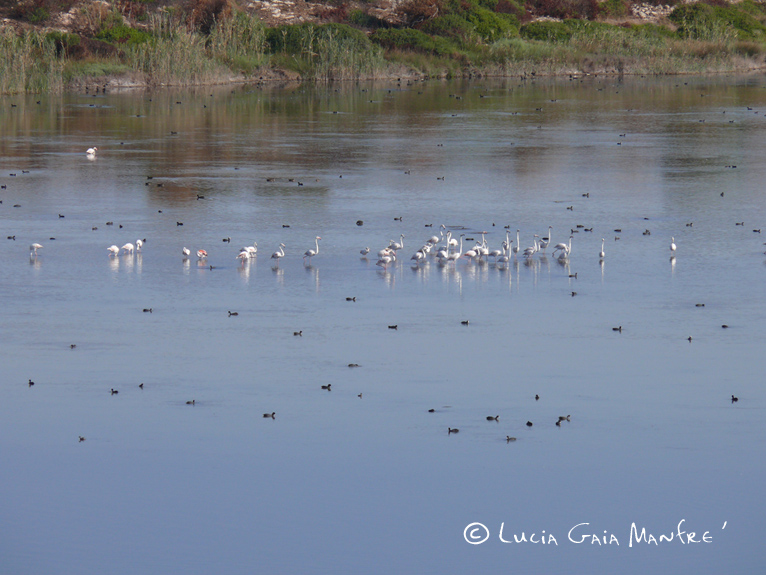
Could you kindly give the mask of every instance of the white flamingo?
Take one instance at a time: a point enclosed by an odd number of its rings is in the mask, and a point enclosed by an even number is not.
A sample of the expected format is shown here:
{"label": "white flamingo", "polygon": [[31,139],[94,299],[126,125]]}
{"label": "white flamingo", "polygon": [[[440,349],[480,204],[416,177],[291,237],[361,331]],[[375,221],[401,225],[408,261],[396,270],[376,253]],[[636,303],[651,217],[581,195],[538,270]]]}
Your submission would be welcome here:
{"label": "white flamingo", "polygon": [[137,239],[136,242],[135,247],[136,245],[136,252],[141,251],[141,249],[143,245],[143,241],[141,239]]}
{"label": "white flamingo", "polygon": [[395,242],[394,240],[390,240],[389,248],[394,250],[395,251],[399,251],[397,250],[403,249],[403,244],[404,234],[400,234],[400,242]]}
{"label": "white flamingo", "polygon": [[107,248],[110,256],[115,256],[119,254],[120,250],[119,246],[113,245]]}
{"label": "white flamingo", "polygon": [[675,253],[677,247],[674,241],[674,237],[671,237],[671,242],[669,247],[672,255]]}
{"label": "white flamingo", "polygon": [[[182,251],[182,255],[186,258],[189,256],[190,256],[191,252],[187,247],[183,247]],[[115,247],[117,246],[112,246]]]}
{"label": "white flamingo", "polygon": [[245,260],[251,259],[250,258],[249,253],[246,251],[240,251],[238,255],[237,254],[236,259],[240,259],[244,265]]}
{"label": "white flamingo", "polygon": [[304,263],[307,256],[309,259],[309,265],[311,262],[311,258],[319,253],[318,241],[322,239],[322,238],[318,236],[315,238],[316,248],[315,250],[310,249],[305,252],[303,257],[304,261]]}
{"label": "white flamingo", "polygon": [[533,246],[526,248],[523,253],[524,257],[529,258],[533,256],[539,249],[538,241],[537,239],[539,236],[535,233],[533,242]]}
{"label": "white flamingo", "polygon": [[551,235],[552,227],[550,226],[549,225],[548,236],[541,241],[539,245],[540,249],[544,252],[545,250],[551,242]]}
{"label": "white flamingo", "polygon": [[382,256],[376,263],[376,265],[384,267],[385,270],[387,270],[387,265],[393,262],[395,262],[396,258],[395,251],[391,250],[390,254]]}
{"label": "white flamingo", "polygon": [[255,243],[251,246],[247,246],[243,247],[240,251],[240,253],[245,253],[247,256],[247,258],[252,258],[256,257],[257,253],[257,242],[253,242]]}
{"label": "white flamingo", "polygon": [[569,246],[565,243],[559,243],[555,246],[553,251],[554,255],[556,251],[562,250],[568,252],[570,246],[571,248],[571,240],[572,236],[570,236],[570,239]]}
{"label": "white flamingo", "polygon": [[[570,235],[568,244],[557,244],[556,249],[554,249],[554,256],[556,251],[561,250],[561,253],[559,255],[559,259],[564,259],[568,257],[571,252],[571,245],[573,236]],[[559,246],[563,246],[560,249]]]}
{"label": "white flamingo", "polygon": [[94,146],[95,147],[88,148],[86,151],[86,155],[90,157],[94,157],[96,154],[98,150],[98,148]]}
{"label": "white flamingo", "polygon": [[602,238],[602,243],[601,250],[599,254],[599,258],[602,259],[605,257],[605,253],[604,249],[605,245],[605,240],[606,239]]}
{"label": "white flamingo", "polygon": [[422,248],[413,254],[413,255],[410,259],[415,262],[415,265],[417,265],[426,258],[426,253]]}
{"label": "white flamingo", "polygon": [[203,260],[201,259],[206,259],[208,254],[207,254],[206,250],[202,249],[200,249],[197,251],[197,255],[198,259]]}
{"label": "white flamingo", "polygon": [[370,248],[368,247],[363,248],[365,249],[360,250],[360,253],[364,259],[365,259],[370,252]]}
{"label": "white flamingo", "polygon": [[285,244],[281,243],[280,242],[278,251],[274,252],[271,256],[271,259],[275,259],[276,260],[276,264],[278,267],[280,259],[284,257],[285,255],[284,248],[286,247]]}
{"label": "white flamingo", "polygon": [[125,243],[127,244],[123,245],[121,249],[126,253],[128,253],[132,254],[134,251],[134,245],[131,243]]}
{"label": "white flamingo", "polygon": [[38,249],[42,249],[44,247],[40,244],[38,243],[34,243],[30,245],[30,255],[38,256],[37,255],[37,251]]}
{"label": "white flamingo", "polygon": [[520,250],[520,240],[519,231],[517,228],[517,233],[516,242],[512,249],[514,255],[517,255]]}

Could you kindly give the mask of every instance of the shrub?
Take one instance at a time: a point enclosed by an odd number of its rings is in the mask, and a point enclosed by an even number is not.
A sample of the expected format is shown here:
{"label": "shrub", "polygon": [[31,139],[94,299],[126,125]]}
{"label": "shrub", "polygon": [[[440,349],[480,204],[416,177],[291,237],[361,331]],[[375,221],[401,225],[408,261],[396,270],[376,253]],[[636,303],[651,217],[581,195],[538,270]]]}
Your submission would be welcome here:
{"label": "shrub", "polygon": [[560,43],[568,42],[572,36],[572,32],[567,25],[562,22],[540,21],[536,22],[532,22],[521,27],[520,33],[523,38],[547,42]]}
{"label": "shrub", "polygon": [[[687,38],[706,40],[714,40],[724,37],[730,38],[735,36],[741,40],[757,40],[766,37],[766,27],[753,14],[734,6],[714,6],[707,3],[695,3],[676,7],[670,15],[670,20],[678,26],[678,32],[682,37]],[[754,5],[748,5],[747,9],[751,11]]]}
{"label": "shrub", "polygon": [[504,14],[499,14],[491,11],[485,8],[479,8],[470,13],[469,17],[469,21],[474,24],[476,33],[483,39],[490,42],[501,39],[514,37],[518,36],[518,21],[515,17]]}
{"label": "shrub", "polygon": [[591,19],[595,18],[598,13],[598,0],[532,0],[531,5],[533,10],[537,15],[563,19],[570,18],[578,18]]}
{"label": "shrub", "polygon": [[624,17],[630,14],[630,4],[629,0],[607,0],[599,5],[599,12],[605,16],[616,18]]}
{"label": "shrub", "polygon": [[397,14],[401,16],[409,26],[413,26],[430,19],[436,16],[440,10],[440,4],[439,0],[405,0],[397,9]]}
{"label": "shrub", "polygon": [[364,33],[345,24],[333,24],[319,25],[311,23],[303,23],[296,25],[287,25],[266,29],[266,39],[271,53],[277,53],[281,52],[293,54],[315,55],[315,48],[320,36],[330,34],[335,38],[347,42],[350,49],[365,51],[371,49],[371,42]]}
{"label": "shrub", "polygon": [[448,15],[439,16],[424,23],[419,29],[427,34],[453,38],[462,41],[467,40],[473,32],[474,26],[464,18],[455,14],[446,14]]}
{"label": "shrub", "polygon": [[232,10],[228,0],[186,0],[184,6],[184,10],[187,16],[187,24],[192,28],[206,34],[210,32],[216,22],[231,15]]}
{"label": "shrub", "polygon": [[349,11],[348,22],[353,25],[365,28],[374,28],[387,27],[387,23],[372,15],[360,10],[357,9]]}
{"label": "shrub", "polygon": [[457,47],[447,39],[442,37],[433,37],[419,30],[411,29],[392,29],[382,30],[374,31],[370,39],[385,48],[392,49],[406,50],[424,53],[429,53],[437,55],[453,56],[458,53]]}
{"label": "shrub", "polygon": [[146,32],[140,31],[123,24],[102,29],[94,38],[114,44],[132,44],[130,45],[140,44],[149,40],[152,36]]}

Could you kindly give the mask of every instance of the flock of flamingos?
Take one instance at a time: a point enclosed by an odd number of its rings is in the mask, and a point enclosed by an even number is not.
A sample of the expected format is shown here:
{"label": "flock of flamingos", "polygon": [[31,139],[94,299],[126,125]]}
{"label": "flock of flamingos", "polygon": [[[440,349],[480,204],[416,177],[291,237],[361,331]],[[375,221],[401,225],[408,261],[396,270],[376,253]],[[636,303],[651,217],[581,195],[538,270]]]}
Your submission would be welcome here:
{"label": "flock of flamingos", "polygon": [[[507,264],[515,257],[532,258],[538,251],[543,253],[550,247],[552,227],[548,227],[548,235],[541,238],[537,233],[533,237],[532,245],[522,249],[520,239],[520,230],[516,229],[516,240],[511,239],[511,231],[506,229],[506,238],[502,243],[500,248],[491,250],[485,238],[486,232],[480,232],[481,240],[467,239],[476,242],[463,252],[465,232],[459,235],[459,240],[453,237],[453,233],[442,224],[439,235],[434,235],[427,239],[410,258],[412,265],[417,266],[429,257],[434,257],[440,265],[454,263],[463,258],[469,261],[486,261],[492,257],[496,264]],[[376,264],[385,269],[398,261],[398,252],[404,248],[404,234],[401,233],[399,241],[390,240],[388,246],[378,251]],[[106,249],[110,257],[140,252],[145,240],[138,239],[135,243],[127,243],[121,247],[113,244]],[[567,243],[558,243],[552,249],[552,255],[564,262],[572,252],[572,234]],[[255,241],[252,246],[243,246],[236,257],[244,264],[246,261],[257,257],[258,245]],[[304,262],[318,255],[321,236],[316,236],[314,247],[305,251],[303,258]],[[270,255],[278,267],[280,259],[285,257],[285,243],[280,243],[277,251]],[[30,246],[30,256],[35,257],[38,250],[44,248],[41,244],[35,243]],[[208,254],[206,250],[200,248],[196,253],[198,260],[205,260]],[[190,257],[192,252],[189,248],[183,246],[182,255],[184,259]],[[359,251],[363,258],[367,258],[371,251],[368,246]],[[605,258],[605,241],[603,237],[599,258]],[[669,246],[672,255],[677,251],[673,237]]]}
{"label": "flock of flamingos", "polygon": [[[481,239],[463,253],[463,240],[466,234],[461,232],[459,242],[442,223],[439,237],[434,235],[427,239],[424,243],[410,258],[414,266],[418,266],[430,256],[434,256],[440,265],[445,265],[451,262],[456,264],[459,259],[464,258],[470,261],[485,261],[493,257],[496,264],[508,264],[513,257],[531,258],[539,251],[543,253],[550,245],[552,227],[549,227],[547,237],[534,234],[532,245],[522,250],[520,246],[520,230],[516,229],[516,240],[511,239],[509,230],[506,230],[506,238],[499,249],[490,250],[485,237],[486,232],[480,232]],[[404,248],[404,234],[401,234],[398,242],[390,240],[389,245],[377,252],[376,265],[386,268],[397,261],[398,251]],[[127,243],[121,247],[113,244],[107,248],[109,257],[140,252],[145,240],[137,239],[135,243]],[[552,250],[552,255],[561,261],[565,261],[571,253],[573,236],[570,234],[568,243],[557,243]],[[236,257],[243,263],[257,257],[258,247],[256,242],[251,246],[243,246]],[[319,254],[319,244],[320,236],[316,236],[314,248],[306,251],[303,256],[304,262]],[[285,255],[285,244],[280,242],[278,250],[270,255],[278,267],[280,261]],[[30,247],[30,257],[36,257],[39,249],[44,247],[38,243],[32,243]],[[205,260],[208,254],[206,250],[200,248],[196,253],[198,260]],[[184,246],[181,253],[184,259],[191,257],[191,250]],[[605,241],[603,237],[599,258],[605,259]],[[366,247],[359,252],[364,259],[370,254],[370,248]],[[677,250],[673,237],[669,246],[672,256]]]}

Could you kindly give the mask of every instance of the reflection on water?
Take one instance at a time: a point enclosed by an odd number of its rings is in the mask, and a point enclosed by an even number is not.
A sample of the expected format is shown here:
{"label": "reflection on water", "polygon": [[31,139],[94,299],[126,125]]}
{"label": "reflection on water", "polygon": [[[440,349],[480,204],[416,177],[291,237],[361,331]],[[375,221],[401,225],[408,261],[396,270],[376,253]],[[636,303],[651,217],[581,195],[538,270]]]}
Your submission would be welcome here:
{"label": "reflection on water", "polygon": [[[273,572],[408,573],[507,570],[510,549],[494,536],[503,521],[515,531],[555,533],[561,545],[547,550],[516,546],[511,550],[516,570],[644,573],[660,561],[668,572],[756,572],[760,566],[761,499],[764,400],[759,360],[766,337],[762,243],[754,230],[766,226],[764,118],[748,110],[766,105],[763,78],[591,78],[423,83],[403,87],[350,84],[289,90],[235,88],[99,95],[99,107],[83,95],[54,96],[43,106],[22,95],[0,109],[0,222],[12,240],[0,244],[1,355],[0,446],[5,458],[0,484],[6,496],[0,549],[7,572],[148,573]],[[716,534],[714,544],[702,549],[660,546],[628,554],[625,544],[606,553],[565,544],[568,528],[583,521],[620,534],[634,520],[663,532],[683,518]],[[494,537],[481,547],[464,543],[463,528],[475,520],[487,524]],[[491,252],[512,238],[510,259],[458,257],[477,247]],[[434,245],[458,244],[440,264],[435,246],[421,262],[409,258],[431,238]],[[147,237],[141,252],[109,256],[106,247],[135,241]],[[395,262],[376,265],[392,238],[404,244]],[[25,247],[40,237],[57,237],[27,264]],[[322,236],[321,252],[304,262],[296,246],[311,246]],[[262,245],[258,257],[237,260],[238,247]],[[533,246],[543,237],[568,243],[544,251]],[[678,248],[666,268],[670,237]],[[605,237],[610,275],[600,254]],[[84,154],[97,144],[98,158]]]}

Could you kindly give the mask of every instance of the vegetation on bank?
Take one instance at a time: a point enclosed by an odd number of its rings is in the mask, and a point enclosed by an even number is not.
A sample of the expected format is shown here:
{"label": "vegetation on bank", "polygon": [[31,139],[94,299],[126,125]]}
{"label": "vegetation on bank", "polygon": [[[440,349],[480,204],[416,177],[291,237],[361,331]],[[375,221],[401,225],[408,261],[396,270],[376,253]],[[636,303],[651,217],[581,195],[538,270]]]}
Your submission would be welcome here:
{"label": "vegetation on bank", "polygon": [[662,25],[621,22],[630,12],[630,0],[528,0],[406,0],[390,20],[379,19],[371,11],[336,3],[325,18],[334,22],[269,27],[228,0],[188,0],[178,5],[158,0],[122,0],[80,4],[78,34],[45,28],[54,7],[76,9],[78,0],[22,0],[13,16],[33,26],[19,33],[7,25],[0,32],[0,93],[61,91],[69,83],[102,76],[133,75],[138,83],[153,85],[192,85],[258,78],[275,69],[289,71],[302,79],[319,80],[354,79],[402,75],[402,71],[427,76],[546,74],[589,72],[656,74],[718,72],[765,67],[766,59],[766,3],[748,0],[733,4],[718,0],[676,5]]}

